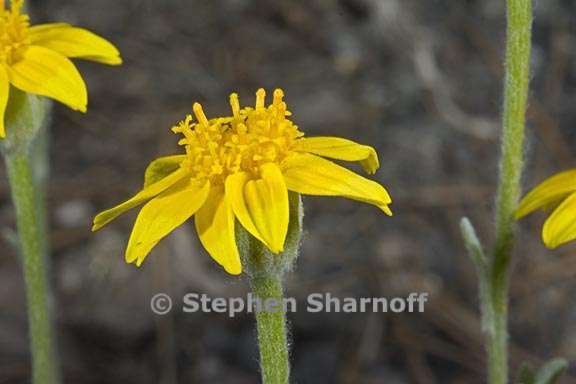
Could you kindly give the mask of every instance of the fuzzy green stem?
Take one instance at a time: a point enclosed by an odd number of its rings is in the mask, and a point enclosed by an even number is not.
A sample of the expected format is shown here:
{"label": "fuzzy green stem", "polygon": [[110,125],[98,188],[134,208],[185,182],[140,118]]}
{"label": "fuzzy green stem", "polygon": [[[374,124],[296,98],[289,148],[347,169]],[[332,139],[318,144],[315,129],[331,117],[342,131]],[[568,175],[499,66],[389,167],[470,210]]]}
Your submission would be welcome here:
{"label": "fuzzy green stem", "polygon": [[[297,258],[302,231],[303,210],[300,195],[290,192],[289,197],[290,216],[287,234],[283,252],[279,254],[274,254],[263,244],[247,232],[242,226],[237,223],[236,228],[236,238],[244,270],[249,279],[252,290],[261,305],[255,313],[256,315],[262,379],[264,384],[288,384],[290,371],[286,313],[283,303],[283,282],[285,274],[291,270]],[[275,304],[271,307],[267,305],[267,301]]]}
{"label": "fuzzy green stem", "polygon": [[33,177],[30,159],[26,152],[15,152],[5,157],[13,201],[16,211],[17,225],[20,241],[20,248],[26,288],[29,328],[31,340],[33,384],[52,384],[57,383],[58,377],[54,347],[51,319],[49,315],[50,299],[47,275],[47,263],[44,245],[44,227],[42,214],[44,210],[40,206],[40,201]]}
{"label": "fuzzy green stem", "polygon": [[5,159],[13,203],[15,207],[19,240],[19,246],[26,290],[32,360],[33,384],[51,384],[58,383],[60,378],[57,366],[50,312],[51,297],[48,280],[47,235],[47,227],[45,217],[45,187],[48,171],[48,137],[45,129],[49,114],[49,104],[44,98],[29,94],[12,87],[5,113],[6,138],[0,141],[0,151]]}
{"label": "fuzzy green stem", "polygon": [[531,40],[532,10],[531,0],[507,0],[507,35],[505,92],[501,157],[496,208],[496,238],[490,268],[490,299],[491,323],[488,330],[489,384],[505,384],[508,379],[508,335],[507,331],[508,303],[509,269],[514,240],[515,225],[514,216],[521,190],[520,184],[523,167],[523,156],[525,133],[525,118],[528,95]]}
{"label": "fuzzy green stem", "polygon": [[[265,277],[263,276],[252,278],[250,282],[255,297],[259,299],[263,306],[262,310],[256,312],[257,327],[258,335],[258,341],[260,352],[260,361],[263,384],[287,384],[289,380],[289,362],[288,343],[286,321],[286,314],[282,306],[284,296],[283,292],[282,279],[278,274]],[[278,304],[276,310],[271,311],[264,303],[272,301]]]}

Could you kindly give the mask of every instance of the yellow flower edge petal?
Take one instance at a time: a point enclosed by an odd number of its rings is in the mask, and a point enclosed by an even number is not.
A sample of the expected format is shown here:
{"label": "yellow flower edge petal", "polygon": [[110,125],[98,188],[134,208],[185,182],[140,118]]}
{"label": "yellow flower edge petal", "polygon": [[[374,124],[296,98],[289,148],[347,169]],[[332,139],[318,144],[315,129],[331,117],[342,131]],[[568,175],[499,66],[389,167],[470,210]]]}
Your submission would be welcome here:
{"label": "yellow flower edge petal", "polygon": [[245,172],[241,172],[228,176],[225,183],[225,196],[233,211],[235,216],[243,227],[253,236],[260,241],[268,246],[269,246],[264,239],[257,228],[248,209],[244,195],[244,188],[249,179],[249,175]]}
{"label": "yellow flower edge petal", "polygon": [[30,28],[30,41],[32,45],[40,46],[52,50],[70,58],[77,58],[84,59],[111,65],[118,65],[122,64],[120,53],[114,45],[105,39],[85,29],[71,26],[63,23],[50,24],[34,26]]}
{"label": "yellow flower edge petal", "polygon": [[145,188],[163,179],[180,168],[181,163],[186,159],[186,155],[173,155],[171,156],[167,156],[156,159],[150,163],[145,172],[144,184],[144,188]]}
{"label": "yellow flower edge petal", "polygon": [[161,193],[184,178],[188,176],[187,171],[180,169],[159,181],[149,186],[141,191],[130,199],[112,208],[98,214],[94,219],[92,231],[96,231],[98,230],[125,212],[139,205]]}
{"label": "yellow flower edge petal", "polygon": [[356,143],[356,142],[347,139],[336,137],[304,137],[296,141],[295,146],[295,150],[310,153],[321,156],[346,161],[359,161],[366,172],[373,175],[379,167],[379,162],[377,153],[373,147]]}
{"label": "yellow flower edge petal", "polygon": [[381,209],[387,215],[392,216],[389,206],[392,202],[391,197],[384,187],[377,183],[358,175],[353,172],[330,161],[308,153],[300,153],[292,156],[283,163],[283,174],[288,190],[307,195],[332,196],[340,196],[374,205]]}
{"label": "yellow flower edge petal", "polygon": [[5,114],[10,92],[10,85],[8,76],[4,67],[0,66],[0,138],[5,138],[6,134],[5,129]]}
{"label": "yellow flower edge petal", "polygon": [[542,237],[545,244],[548,248],[553,249],[576,238],[576,193],[573,193],[558,206],[546,221],[542,230]]}
{"label": "yellow flower edge petal", "polygon": [[245,184],[244,191],[244,197],[248,211],[257,229],[272,252],[277,254],[283,251],[288,228],[289,218],[289,210],[288,191],[283,177],[277,165],[269,162],[261,167],[261,179],[250,180]]}
{"label": "yellow flower edge petal", "polygon": [[163,192],[151,200],[141,209],[133,228],[126,252],[126,261],[140,266],[153,247],[162,239],[187,220],[197,212],[206,200],[210,189],[210,185],[208,181],[202,188],[189,180],[185,180]]}
{"label": "yellow flower edge petal", "polygon": [[225,269],[229,273],[236,276],[242,272],[242,268],[240,260],[240,256],[237,248],[235,234],[235,223],[234,214],[230,205],[225,197],[224,188],[220,187],[212,189],[207,200],[200,210],[195,214],[195,226],[200,240],[204,247],[213,259]]}
{"label": "yellow flower edge petal", "polygon": [[52,23],[48,23],[36,25],[29,27],[29,34],[31,33],[38,34],[44,31],[48,31],[53,29],[60,28],[72,27],[69,23],[61,22],[56,22]]}
{"label": "yellow flower edge petal", "polygon": [[248,174],[244,172],[232,175],[227,178],[225,188],[226,196],[239,222],[250,234],[263,243],[274,253],[278,253],[283,250],[289,223],[289,209],[288,192],[282,175],[278,167],[274,164],[268,164],[263,167],[261,179],[250,180]]}
{"label": "yellow flower edge petal", "polygon": [[8,73],[11,83],[22,91],[49,97],[57,100],[67,105],[71,108],[82,112],[86,112],[88,99],[86,86],[81,76],[73,63],[64,56],[47,48],[36,46],[30,46],[26,51],[22,60],[8,67]]}
{"label": "yellow flower edge petal", "polygon": [[559,173],[549,178],[540,184],[525,196],[520,203],[515,213],[515,218],[519,219],[529,214],[538,209],[556,205],[569,194],[576,191],[576,169]]}

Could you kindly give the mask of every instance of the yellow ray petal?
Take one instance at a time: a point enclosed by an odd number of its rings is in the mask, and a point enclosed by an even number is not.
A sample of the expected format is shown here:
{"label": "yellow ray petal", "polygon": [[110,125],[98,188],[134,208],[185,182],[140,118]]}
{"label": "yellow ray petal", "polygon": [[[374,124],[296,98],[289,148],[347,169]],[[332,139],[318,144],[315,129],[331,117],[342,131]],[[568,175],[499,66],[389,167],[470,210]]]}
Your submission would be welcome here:
{"label": "yellow ray petal", "polygon": [[576,169],[571,170],[559,173],[551,177],[540,184],[525,196],[520,203],[520,204],[515,213],[515,218],[519,219],[528,214],[538,209],[556,205],[569,194],[576,191]]}
{"label": "yellow ray petal", "polygon": [[244,228],[253,236],[262,242],[266,243],[253,221],[245,201],[244,194],[244,188],[249,179],[248,173],[243,172],[237,173],[227,177],[225,185],[225,196],[233,211],[236,217]]}
{"label": "yellow ray petal", "polygon": [[68,59],[62,55],[47,48],[36,46],[30,46],[26,51],[22,60],[8,67],[8,75],[12,84],[23,91],[53,98],[67,105],[71,108],[82,112],[86,112],[87,106],[87,92],[85,83],[73,63]]}
{"label": "yellow ray petal", "polygon": [[67,23],[61,22],[56,22],[54,23],[49,23],[34,25],[29,28],[29,33],[33,33],[36,34],[54,29],[61,28],[71,27],[71,25]]}
{"label": "yellow ray petal", "polygon": [[147,168],[145,172],[145,176],[144,187],[145,188],[161,180],[169,175],[179,169],[180,165],[187,157],[186,155],[174,155],[159,158],[151,162]]}
{"label": "yellow ray petal", "polygon": [[149,186],[141,191],[133,197],[117,206],[100,213],[95,217],[92,230],[95,231],[101,228],[120,215],[150,199],[161,193],[179,181],[188,176],[188,174],[185,170],[181,169],[161,180]]}
{"label": "yellow ray petal", "polygon": [[375,205],[381,209],[389,216],[393,214],[388,206],[392,201],[386,189],[378,183],[360,176],[349,170],[322,158],[308,153],[301,153],[290,157],[283,164],[283,173],[286,184],[289,190],[302,194],[326,196],[341,196]]}
{"label": "yellow ray petal", "polygon": [[224,188],[220,187],[212,189],[207,201],[195,215],[195,226],[201,242],[206,250],[217,263],[223,266],[226,271],[231,274],[236,275],[240,274],[242,270],[239,253],[236,245],[235,236],[235,225],[234,214],[231,207],[227,201],[224,194]]}
{"label": "yellow ray petal", "polygon": [[50,49],[70,58],[79,58],[98,62],[111,65],[118,65],[122,63],[119,51],[113,44],[101,37],[85,29],[74,27],[64,23],[49,24],[30,27],[30,39],[32,45],[41,46]]}
{"label": "yellow ray petal", "polygon": [[6,134],[5,131],[5,115],[6,107],[8,102],[10,90],[10,85],[8,76],[3,66],[0,66],[0,138],[4,138]]}
{"label": "yellow ray petal", "polygon": [[576,193],[573,193],[560,204],[546,221],[543,227],[542,233],[543,241],[547,247],[552,249],[569,241],[576,239]]}
{"label": "yellow ray petal", "polygon": [[273,163],[266,163],[261,168],[261,178],[254,180],[242,180],[238,177],[227,184],[227,196],[240,223],[255,237],[268,246],[272,252],[279,253],[283,250],[289,223],[289,210],[288,193],[284,179],[277,165]]}
{"label": "yellow ray petal", "polygon": [[135,263],[140,266],[153,247],[163,238],[195,214],[206,201],[210,188],[210,182],[201,187],[193,181],[185,180],[165,191],[147,203],[140,212],[133,228],[126,252],[126,262]]}
{"label": "yellow ray petal", "polygon": [[289,221],[289,210],[288,191],[284,179],[280,170],[276,164],[272,163],[268,163],[261,166],[261,179],[251,180],[246,183],[244,191],[244,196],[248,210],[256,227],[268,246],[272,252],[277,253],[283,252]]}
{"label": "yellow ray petal", "polygon": [[347,161],[359,161],[367,173],[374,174],[379,167],[379,161],[375,149],[370,146],[362,145],[346,139],[335,137],[308,137],[297,140],[295,144],[295,150],[314,154],[325,157]]}

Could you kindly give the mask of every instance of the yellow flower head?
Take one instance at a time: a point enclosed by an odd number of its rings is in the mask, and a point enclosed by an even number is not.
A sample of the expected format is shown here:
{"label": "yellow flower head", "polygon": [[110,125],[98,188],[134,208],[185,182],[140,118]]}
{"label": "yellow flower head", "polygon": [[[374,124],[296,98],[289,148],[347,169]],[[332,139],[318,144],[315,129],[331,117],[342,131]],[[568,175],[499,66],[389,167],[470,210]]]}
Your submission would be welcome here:
{"label": "yellow flower head", "polygon": [[576,238],[576,170],[569,170],[555,175],[546,180],[535,188],[523,198],[515,214],[517,220],[536,210],[541,209],[548,211],[552,210],[551,214],[544,224],[542,231],[542,237],[544,242],[547,247],[553,249]]}
{"label": "yellow flower head", "polygon": [[25,92],[49,97],[58,100],[73,109],[85,112],[87,108],[87,92],[85,83],[75,66],[68,58],[80,58],[117,66],[122,62],[119,52],[112,44],[100,37],[84,29],[76,28],[64,23],[58,23],[30,26],[28,15],[22,14],[23,0],[11,0],[11,9],[6,9],[4,0],[0,0],[0,138],[5,138],[4,116],[10,92],[10,84]]}
{"label": "yellow flower head", "polygon": [[153,247],[173,230],[194,215],[196,229],[202,243],[211,256],[231,274],[240,274],[242,269],[235,237],[235,224],[236,220],[253,236],[264,244],[274,253],[282,253],[288,229],[289,217],[288,191],[307,195],[340,196],[373,204],[390,216],[391,199],[384,187],[322,157],[348,161],[359,161],[368,173],[374,173],[379,167],[377,155],[373,148],[340,138],[332,137],[319,137],[307,138],[289,118],[290,114],[283,99],[283,92],[279,89],[274,92],[272,104],[265,106],[265,91],[261,88],[256,94],[255,107],[241,108],[236,93],[229,96],[233,116],[208,119],[199,104],[194,104],[193,109],[196,121],[189,115],[171,130],[183,136],[179,142],[185,149],[185,154],[160,158],[151,163],[146,171],[144,189],[129,200],[95,217],[93,230],[97,230],[131,208],[146,202],[135,223],[126,253],[126,261],[140,265]]}

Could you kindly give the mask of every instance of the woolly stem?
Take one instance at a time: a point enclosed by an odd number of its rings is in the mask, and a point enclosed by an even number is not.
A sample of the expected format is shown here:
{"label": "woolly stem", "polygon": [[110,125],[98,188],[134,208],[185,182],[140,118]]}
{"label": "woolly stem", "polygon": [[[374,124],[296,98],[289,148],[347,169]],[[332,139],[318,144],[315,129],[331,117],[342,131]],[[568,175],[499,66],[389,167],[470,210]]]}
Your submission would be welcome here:
{"label": "woolly stem", "polygon": [[262,305],[255,311],[256,315],[262,379],[264,384],[288,384],[290,371],[286,313],[284,306],[283,282],[285,274],[292,269],[294,263],[297,258],[302,231],[302,221],[303,213],[300,195],[290,192],[289,196],[290,216],[288,230],[283,252],[277,255],[270,252],[266,246],[247,232],[241,225],[237,224],[236,231],[237,243],[245,273],[248,275],[251,287],[255,296]]}
{"label": "woolly stem", "polygon": [[523,156],[525,133],[525,117],[529,85],[529,72],[531,41],[532,7],[531,0],[507,0],[507,36],[505,92],[501,157],[496,208],[496,238],[490,268],[490,295],[489,302],[491,319],[488,330],[488,358],[489,384],[505,384],[508,379],[508,336],[507,332],[509,269],[514,240],[515,225],[513,215],[517,205],[521,190],[520,184],[523,167]]}
{"label": "woolly stem", "polygon": [[[288,342],[286,326],[286,314],[282,305],[284,296],[281,277],[272,275],[265,277],[257,277],[250,280],[251,287],[256,298],[263,304],[261,310],[256,312],[256,316],[258,336],[258,341],[260,352],[260,362],[262,378],[264,384],[287,384],[289,379],[289,363]],[[266,308],[266,302],[271,303],[273,299],[275,310],[269,310],[273,307]]]}
{"label": "woolly stem", "polygon": [[6,157],[6,162],[11,189],[13,202],[16,209],[17,227],[20,240],[20,246],[26,291],[29,327],[31,342],[33,384],[50,384],[57,383],[58,373],[57,373],[52,324],[49,312],[51,298],[48,287],[46,254],[44,248],[44,228],[42,215],[43,209],[39,207],[39,199],[33,178],[30,160],[26,153],[15,153]]}
{"label": "woolly stem", "polygon": [[58,369],[53,326],[50,315],[51,293],[48,280],[48,249],[45,201],[45,187],[48,171],[48,136],[43,128],[49,114],[49,105],[44,99],[23,92],[12,87],[5,115],[6,138],[0,141],[0,150],[5,160],[13,204],[15,208],[19,243],[26,293],[32,360],[32,380],[34,384],[57,384],[60,378]]}

